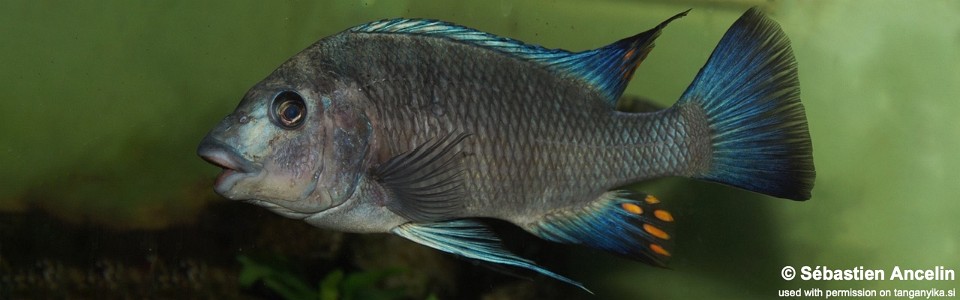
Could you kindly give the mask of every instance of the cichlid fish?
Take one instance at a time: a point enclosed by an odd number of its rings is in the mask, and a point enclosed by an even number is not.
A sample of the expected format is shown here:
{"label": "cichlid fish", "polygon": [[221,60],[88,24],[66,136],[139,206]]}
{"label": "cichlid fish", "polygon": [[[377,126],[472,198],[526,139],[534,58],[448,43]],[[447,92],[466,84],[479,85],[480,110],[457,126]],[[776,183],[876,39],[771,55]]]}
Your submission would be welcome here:
{"label": "cichlid fish", "polygon": [[717,182],[772,196],[797,200],[809,199],[815,175],[810,138],[800,93],[795,59],[788,39],[777,25],[754,7],[741,16],[725,34],[709,59],[673,107],[639,114],[614,110],[635,69],[653,48],[655,40],[668,23],[687,14],[679,13],[647,31],[594,50],[575,52],[540,47],[441,21],[414,19],[392,19],[363,24],[316,42],[286,62],[247,92],[238,107],[205,136],[197,152],[202,158],[224,169],[215,182],[215,191],[228,198],[253,203],[290,218],[301,219],[317,227],[356,233],[389,232],[432,248],[473,259],[530,269],[585,289],[581,284],[545,269],[502,248],[499,239],[476,218],[504,219],[545,240],[593,247],[662,267],[671,255],[673,217],[654,196],[621,188],[628,184],[657,177],[680,176]]}

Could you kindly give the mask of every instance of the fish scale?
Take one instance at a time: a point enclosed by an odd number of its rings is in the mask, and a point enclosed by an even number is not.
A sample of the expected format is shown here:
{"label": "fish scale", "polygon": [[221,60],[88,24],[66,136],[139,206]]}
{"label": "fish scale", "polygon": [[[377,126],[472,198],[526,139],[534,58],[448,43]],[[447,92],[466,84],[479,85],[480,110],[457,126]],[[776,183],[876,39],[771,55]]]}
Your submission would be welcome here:
{"label": "fish scale", "polygon": [[[454,68],[473,71],[454,72],[464,77],[460,82],[454,76],[439,75],[470,56],[487,56],[491,59],[510,60],[506,55],[467,45],[447,48],[445,55],[431,61],[412,63],[398,59],[379,60],[391,65],[365,64],[357,71],[363,79],[384,76],[407,78],[411,85],[401,89],[388,85],[369,85],[371,100],[384,120],[373,120],[384,125],[384,135],[390,158],[438,136],[453,133],[422,130],[418,125],[425,124],[431,128],[450,127],[471,135],[459,150],[473,155],[462,159],[466,177],[483,179],[475,181],[467,181],[462,215],[510,218],[517,216],[528,218],[535,212],[545,213],[542,206],[544,193],[548,188],[555,190],[549,199],[553,209],[579,205],[593,200],[603,191],[622,184],[680,171],[683,162],[680,148],[661,146],[680,144],[685,137],[679,134],[663,140],[658,129],[673,132],[680,131],[665,125],[660,115],[614,115],[602,102],[600,94],[577,89],[573,96],[549,89],[524,90],[526,87],[572,85],[543,70],[531,72],[536,67],[527,62],[496,62],[488,64],[506,70],[474,69],[480,67],[466,62]],[[405,99],[420,99],[432,94],[437,89],[434,75],[445,79],[455,91],[463,91],[459,96],[439,99],[443,111],[456,111],[464,113],[436,115],[431,109],[404,106]],[[496,90],[483,86],[470,84],[470,80],[481,80],[479,74],[502,74]],[[390,42],[390,48],[417,49],[426,42],[402,39]],[[544,145],[539,139],[562,141],[557,147],[538,151],[536,145]],[[498,209],[503,200],[512,204],[516,210],[506,211]],[[356,51],[356,60],[365,61],[365,53],[380,53],[372,51]],[[392,39],[388,36],[368,35],[353,39]],[[351,41],[346,43],[379,45],[387,42],[371,41]],[[392,114],[399,106],[405,114]],[[628,149],[617,145],[632,145]],[[423,73],[419,70],[438,70]],[[386,69],[390,74],[378,73]],[[488,132],[496,132],[495,139]],[[650,147],[635,145],[662,145]]]}
{"label": "fish scale", "polygon": [[[490,190],[490,187],[503,186],[505,182],[528,182],[524,186],[543,186],[550,182],[569,181],[556,177],[541,178],[532,175],[540,172],[527,168],[503,168],[504,165],[526,164],[533,157],[528,151],[530,143],[525,135],[529,130],[534,106],[529,104],[530,98],[537,95],[527,95],[515,93],[484,95],[489,89],[474,90],[466,89],[473,86],[465,84],[457,86],[473,99],[455,98],[444,99],[444,111],[464,111],[460,107],[470,107],[469,114],[455,115],[448,118],[434,116],[430,110],[411,108],[414,112],[410,115],[390,115],[391,108],[381,109],[386,131],[409,132],[411,128],[403,128],[403,120],[414,120],[425,123],[448,124],[473,135],[465,144],[474,145],[479,141],[489,141],[488,133],[503,139],[497,142],[491,141],[490,147],[476,146],[472,149],[464,149],[480,159],[465,163],[467,174],[480,169],[505,171],[495,176],[470,176],[483,178],[491,181],[487,183],[468,183],[467,198],[463,205],[469,207],[483,207],[496,203],[483,196],[495,199],[509,199],[521,203],[527,199],[539,199],[540,197],[509,190]],[[433,87],[418,87],[408,89],[391,89],[387,91],[374,93],[381,96],[370,101],[381,101],[374,105],[390,107],[398,105],[397,100],[418,97],[412,93],[431,93]],[[392,135],[398,138],[386,143],[395,146],[390,156],[406,151],[435,136],[422,135],[416,136]],[[412,78],[421,77],[420,84],[430,79],[413,72],[406,73],[391,73],[390,76],[408,76]],[[511,91],[519,88],[506,85],[501,87],[501,91]],[[485,148],[506,150],[490,152],[484,151]],[[436,67],[449,65],[449,62],[440,62]],[[552,118],[536,118],[541,123]],[[512,105],[524,101],[529,103],[526,105]],[[556,160],[547,157],[540,159],[546,161]],[[411,48],[408,46],[395,46],[400,49]],[[512,72],[495,72],[491,73],[508,74]],[[553,151],[542,151],[542,153],[558,153]],[[420,65],[416,69],[431,67]],[[522,174],[520,170],[532,170]],[[554,122],[553,126],[558,126],[559,122]],[[375,74],[377,70],[367,71]],[[466,70],[472,66],[463,66]],[[521,83],[514,86],[526,86]],[[369,89],[378,89],[376,85]],[[413,92],[409,95],[402,92]],[[491,127],[485,124],[496,125]]]}

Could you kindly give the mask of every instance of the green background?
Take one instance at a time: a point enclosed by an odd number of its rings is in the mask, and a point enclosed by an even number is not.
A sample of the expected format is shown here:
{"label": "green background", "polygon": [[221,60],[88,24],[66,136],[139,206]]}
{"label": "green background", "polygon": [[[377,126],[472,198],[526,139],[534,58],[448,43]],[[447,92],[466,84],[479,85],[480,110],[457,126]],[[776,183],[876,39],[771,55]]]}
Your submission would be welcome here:
{"label": "green background", "polygon": [[637,72],[626,93],[650,98],[669,106],[686,87],[728,26],[749,6],[760,4],[791,38],[799,66],[803,100],[809,121],[818,176],[812,199],[806,202],[779,200],[692,180],[670,179],[639,185],[666,200],[679,220],[678,252],[670,270],[661,270],[587,250],[579,250],[570,277],[581,280],[607,298],[662,297],[774,298],[780,288],[957,288],[957,281],[933,282],[862,281],[858,282],[810,282],[781,280],[780,269],[786,265],[876,269],[945,267],[960,270],[960,173],[960,1],[734,1],[730,2],[566,1],[102,1],[18,1],[0,3],[0,210],[11,213],[37,207],[71,222],[92,221],[122,228],[160,228],[192,221],[208,197],[217,169],[196,157],[195,148],[201,137],[236,105],[245,91],[287,58],[322,37],[370,20],[402,16],[442,19],[548,47],[581,50],[597,47],[649,28],[677,12],[693,7],[690,15],[668,26],[657,46]]}

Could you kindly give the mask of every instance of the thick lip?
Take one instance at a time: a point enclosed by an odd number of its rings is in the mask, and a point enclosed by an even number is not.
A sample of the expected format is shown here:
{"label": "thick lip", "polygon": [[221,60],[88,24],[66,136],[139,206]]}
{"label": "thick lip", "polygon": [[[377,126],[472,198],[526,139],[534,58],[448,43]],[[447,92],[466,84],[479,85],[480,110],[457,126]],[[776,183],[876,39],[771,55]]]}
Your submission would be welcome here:
{"label": "thick lip", "polygon": [[220,141],[207,136],[201,143],[198,148],[197,153],[202,159],[223,169],[214,183],[216,192],[223,195],[232,188],[241,178],[251,176],[256,173],[256,169],[251,162],[244,159],[231,147]]}

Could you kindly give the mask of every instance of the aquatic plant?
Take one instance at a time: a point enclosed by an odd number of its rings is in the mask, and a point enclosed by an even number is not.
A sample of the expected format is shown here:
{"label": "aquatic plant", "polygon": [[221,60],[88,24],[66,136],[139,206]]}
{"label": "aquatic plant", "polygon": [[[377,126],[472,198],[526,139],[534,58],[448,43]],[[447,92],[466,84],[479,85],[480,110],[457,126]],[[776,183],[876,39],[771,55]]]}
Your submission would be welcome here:
{"label": "aquatic plant", "polygon": [[[405,270],[397,268],[345,272],[341,269],[335,269],[326,274],[318,283],[314,285],[297,275],[281,262],[271,262],[261,261],[242,255],[237,257],[242,266],[239,278],[241,286],[245,288],[251,288],[259,282],[284,299],[292,300],[305,299],[336,300],[366,299],[379,300],[405,299],[406,290],[402,287],[394,288],[383,287],[382,282],[390,277],[402,274]],[[436,299],[436,295],[430,295],[425,299]]]}

